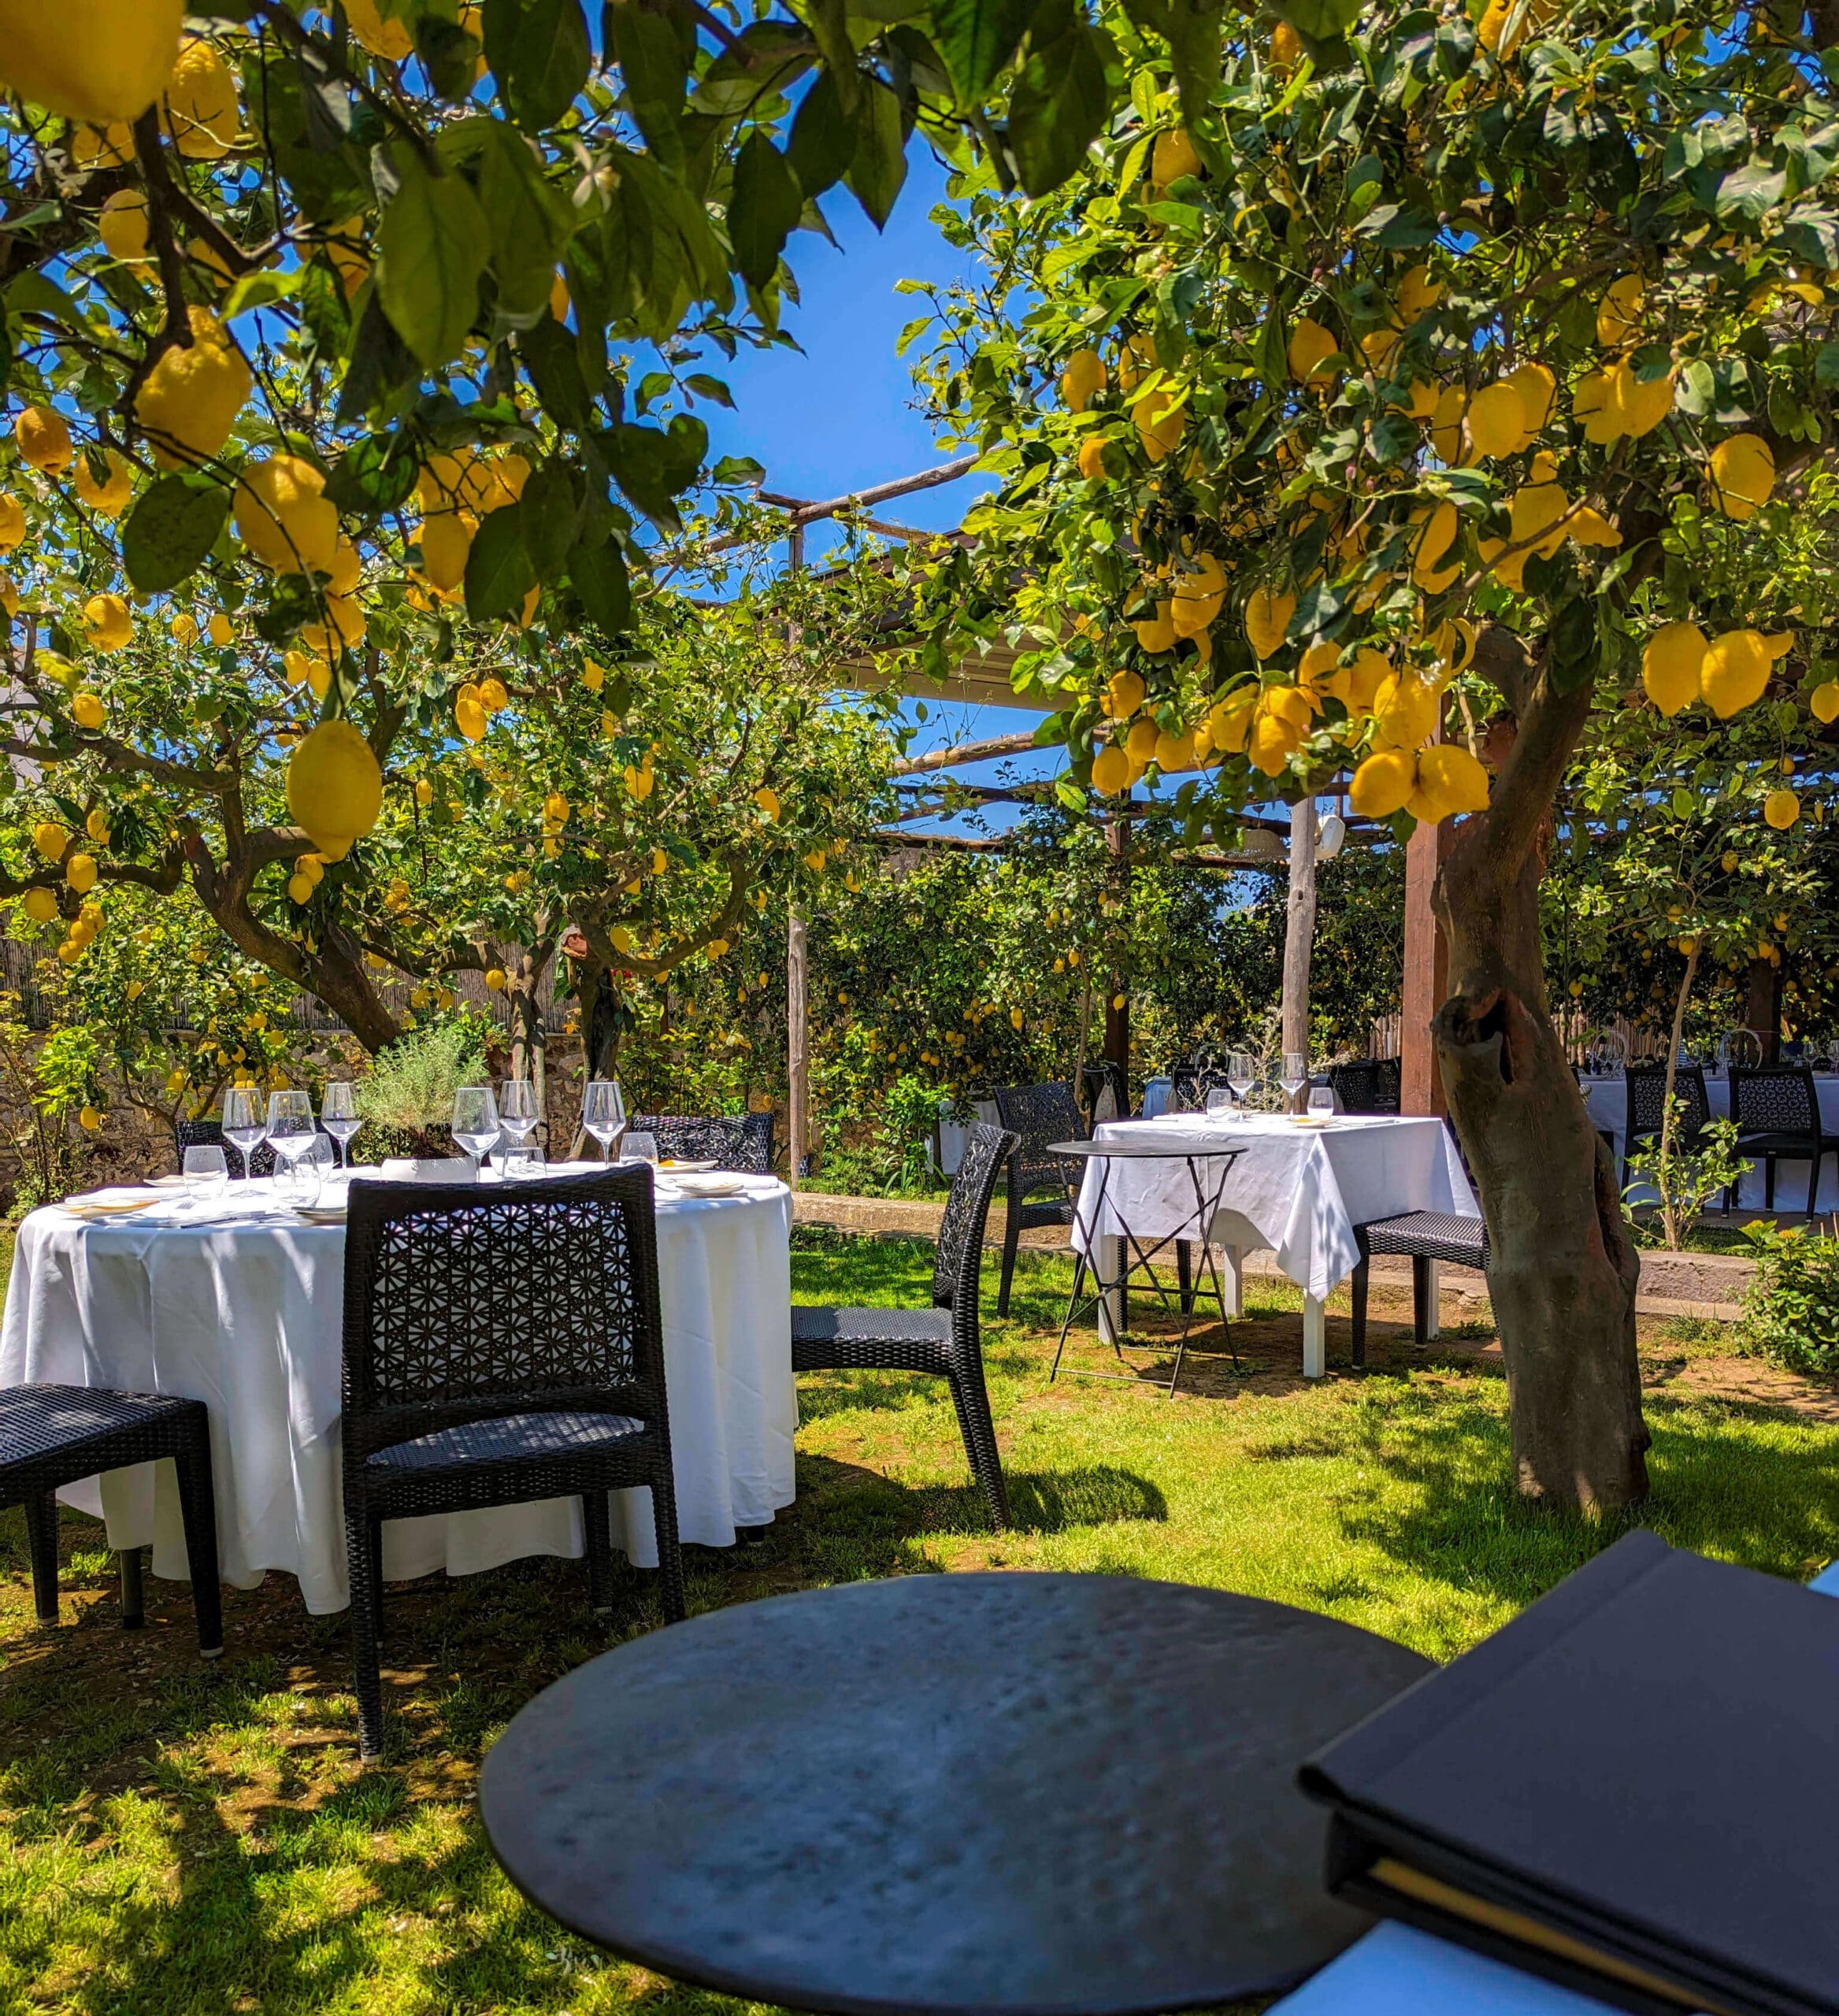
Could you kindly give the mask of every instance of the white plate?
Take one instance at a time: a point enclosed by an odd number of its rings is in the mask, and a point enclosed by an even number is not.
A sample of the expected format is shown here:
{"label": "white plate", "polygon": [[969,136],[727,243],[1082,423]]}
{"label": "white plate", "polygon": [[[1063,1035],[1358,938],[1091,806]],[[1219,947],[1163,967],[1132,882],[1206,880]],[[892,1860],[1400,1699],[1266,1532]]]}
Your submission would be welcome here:
{"label": "white plate", "polygon": [[715,1199],[731,1197],[744,1194],[745,1186],[740,1177],[723,1175],[666,1173],[666,1181],[669,1189],[678,1195],[691,1198]]}
{"label": "white plate", "polygon": [[308,1223],[317,1226],[328,1227],[344,1225],[347,1219],[347,1206],[298,1206],[294,1207],[296,1215]]}
{"label": "white plate", "polygon": [[718,1165],[714,1159],[697,1160],[677,1160],[664,1159],[654,1165],[661,1173],[675,1176],[713,1172],[717,1169]]}
{"label": "white plate", "polygon": [[165,1174],[147,1179],[150,1188],[167,1191],[181,1191],[186,1188],[186,1178],[181,1174]]}

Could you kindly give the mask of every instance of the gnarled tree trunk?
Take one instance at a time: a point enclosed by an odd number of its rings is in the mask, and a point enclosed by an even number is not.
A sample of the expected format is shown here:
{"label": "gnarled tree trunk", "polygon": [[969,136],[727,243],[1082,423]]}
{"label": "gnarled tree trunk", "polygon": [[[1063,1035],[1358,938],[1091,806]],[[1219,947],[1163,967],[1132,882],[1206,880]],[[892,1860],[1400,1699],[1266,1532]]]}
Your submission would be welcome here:
{"label": "gnarled tree trunk", "polygon": [[1450,1114],[1478,1185],[1491,1243],[1490,1292],[1507,1366],[1515,1479],[1522,1494],[1554,1508],[1602,1515],[1644,1498],[1648,1488],[1634,1321],[1638,1258],[1622,1212],[1612,1154],[1596,1133],[1549,1014],[1542,965],[1537,897],[1549,808],[1589,711],[1589,686],[1560,695],[1511,636],[1494,632],[1489,672],[1513,708],[1518,726],[1486,812],[1465,822],[1438,877],[1435,902],[1448,945],[1451,994],[1432,1025]]}

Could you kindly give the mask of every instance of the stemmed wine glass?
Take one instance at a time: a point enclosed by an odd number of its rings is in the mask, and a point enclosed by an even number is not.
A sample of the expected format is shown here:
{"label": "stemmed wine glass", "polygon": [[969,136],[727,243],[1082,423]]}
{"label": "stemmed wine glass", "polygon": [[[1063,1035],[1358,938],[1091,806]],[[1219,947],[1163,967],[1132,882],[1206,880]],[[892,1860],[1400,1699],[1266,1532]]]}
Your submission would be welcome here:
{"label": "stemmed wine glass", "polygon": [[342,1166],[347,1172],[350,1167],[349,1143],[364,1124],[356,1109],[354,1085],[346,1081],[332,1081],[325,1084],[322,1104],[321,1121],[325,1132],[337,1144],[343,1158]]}
{"label": "stemmed wine glass", "polygon": [[491,1086],[461,1088],[455,1094],[450,1128],[455,1142],[469,1155],[476,1177],[481,1161],[498,1141],[501,1131],[499,1109]]}
{"label": "stemmed wine glass", "polygon": [[295,1180],[297,1161],[313,1141],[317,1133],[310,1094],[305,1089],[287,1089],[270,1093],[265,1135],[281,1161],[284,1191],[291,1191],[297,1188]]}
{"label": "stemmed wine glass", "polygon": [[539,1123],[535,1084],[527,1078],[506,1080],[500,1087],[498,1097],[499,1116],[503,1134],[509,1138],[508,1147],[521,1147],[528,1141]]}
{"label": "stemmed wine glass", "polygon": [[1288,1111],[1295,1112],[1297,1095],[1308,1081],[1308,1061],[1306,1053],[1284,1052],[1281,1058],[1280,1083],[1286,1095]]}
{"label": "stemmed wine glass", "polygon": [[254,1087],[227,1087],[224,1093],[222,1129],[225,1140],[239,1149],[244,1161],[244,1181],[249,1180],[250,1174],[250,1158],[254,1147],[261,1143],[267,1132],[258,1092]]}
{"label": "stemmed wine glass", "polygon": [[1243,1051],[1234,1051],[1229,1054],[1227,1080],[1242,1110],[1256,1077],[1255,1061],[1251,1054]]}
{"label": "stemmed wine glass", "polygon": [[626,1129],[627,1117],[620,1086],[617,1080],[592,1080],[586,1086],[584,1100],[583,1121],[587,1132],[602,1143],[603,1166],[610,1160],[610,1143]]}

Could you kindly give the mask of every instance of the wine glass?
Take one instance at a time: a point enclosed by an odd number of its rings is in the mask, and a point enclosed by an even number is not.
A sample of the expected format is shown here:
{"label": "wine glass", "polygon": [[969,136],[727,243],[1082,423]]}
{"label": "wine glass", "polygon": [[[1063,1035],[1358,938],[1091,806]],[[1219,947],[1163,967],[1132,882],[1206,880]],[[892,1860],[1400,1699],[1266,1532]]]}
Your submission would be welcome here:
{"label": "wine glass", "polygon": [[222,1130],[225,1139],[240,1150],[244,1161],[244,1181],[250,1180],[250,1158],[254,1147],[263,1141],[266,1130],[258,1093],[254,1088],[233,1086],[226,1088],[224,1094]]}
{"label": "wine glass", "polygon": [[501,1130],[498,1105],[491,1086],[461,1088],[455,1095],[450,1127],[454,1140],[471,1158],[475,1177],[478,1173],[480,1163],[499,1140]]}
{"label": "wine glass", "polygon": [[499,1117],[502,1129],[511,1145],[521,1145],[528,1140],[537,1125],[538,1113],[534,1084],[527,1079],[506,1080],[500,1088],[498,1097]]}
{"label": "wine glass", "polygon": [[313,1123],[313,1099],[310,1094],[288,1092],[269,1094],[269,1140],[281,1162],[282,1188],[291,1188],[295,1165],[311,1146],[317,1130]]}
{"label": "wine glass", "polygon": [[343,1167],[350,1169],[349,1143],[363,1124],[355,1104],[354,1087],[347,1081],[331,1081],[325,1085],[322,1103],[321,1120],[324,1132],[337,1143],[343,1154]]}
{"label": "wine glass", "polygon": [[586,1086],[584,1099],[583,1121],[587,1132],[602,1143],[603,1166],[610,1159],[610,1143],[625,1130],[626,1114],[618,1081],[615,1080],[592,1080]]}
{"label": "wine glass", "polygon": [[1292,1112],[1296,1110],[1296,1097],[1308,1080],[1308,1061],[1306,1053],[1282,1052],[1279,1082],[1285,1094],[1288,1110]]}
{"label": "wine glass", "polygon": [[1242,1051],[1235,1051],[1229,1054],[1227,1081],[1242,1108],[1256,1079],[1255,1060],[1250,1053]]}

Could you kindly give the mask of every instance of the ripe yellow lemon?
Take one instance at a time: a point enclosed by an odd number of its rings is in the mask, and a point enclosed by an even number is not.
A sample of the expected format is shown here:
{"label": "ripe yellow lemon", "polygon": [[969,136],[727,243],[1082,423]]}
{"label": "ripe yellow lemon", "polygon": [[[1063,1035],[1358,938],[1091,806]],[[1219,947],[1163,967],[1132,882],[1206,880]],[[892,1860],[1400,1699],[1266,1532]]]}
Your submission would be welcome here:
{"label": "ripe yellow lemon", "polygon": [[65,875],[70,888],[80,895],[86,894],[95,885],[98,875],[98,865],[93,856],[87,852],[80,852],[72,855],[65,864]]}
{"label": "ripe yellow lemon", "polygon": [[201,35],[186,37],[167,81],[162,124],[180,154],[193,159],[220,159],[235,141],[240,126],[240,113],[235,77],[213,45]]}
{"label": "ripe yellow lemon", "polygon": [[1429,420],[1432,448],[1441,461],[1452,466],[1461,460],[1463,445],[1462,424],[1467,395],[1462,387],[1453,385],[1444,387],[1439,394]]}
{"label": "ripe yellow lemon", "polygon": [[27,521],[23,506],[9,493],[0,492],[0,553],[11,552],[22,543],[27,533]]}
{"label": "ripe yellow lemon", "polygon": [[1810,696],[1810,708],[1815,718],[1823,724],[1829,724],[1839,717],[1839,680],[1826,680],[1816,687]]}
{"label": "ripe yellow lemon", "polygon": [[1548,366],[1536,362],[1519,365],[1500,382],[1514,388],[1522,403],[1523,429],[1529,439],[1538,435],[1551,417],[1556,391],[1556,379]]}
{"label": "ripe yellow lemon", "polygon": [[15,443],[21,459],[35,469],[46,472],[57,472],[69,467],[74,453],[67,423],[56,409],[39,404],[26,407],[18,416],[14,429]]}
{"label": "ripe yellow lemon", "polygon": [[1286,349],[1290,373],[1299,382],[1306,384],[1322,372],[1327,360],[1339,353],[1341,346],[1337,338],[1326,328],[1307,317],[1298,322]]}
{"label": "ripe yellow lemon", "polygon": [[1245,614],[1245,633],[1259,658],[1267,658],[1280,647],[1296,608],[1296,597],[1288,591],[1277,591],[1266,584],[1254,590],[1248,601]]}
{"label": "ripe yellow lemon", "polygon": [[165,468],[179,468],[213,457],[222,449],[253,387],[250,371],[224,327],[209,309],[195,305],[188,310],[192,339],[189,346],[176,345],[163,352],[142,387],[136,400],[136,415],[150,441],[155,459]]}
{"label": "ripe yellow lemon", "polygon": [[1059,384],[1062,398],[1069,411],[1084,413],[1092,399],[1107,387],[1107,373],[1102,358],[1093,349],[1084,348],[1073,354],[1061,372]]}
{"label": "ripe yellow lemon", "polygon": [[72,161],[78,169],[103,170],[125,166],[134,158],[134,143],[131,124],[120,121],[110,121],[106,127],[87,124],[74,128],[69,141]]}
{"label": "ripe yellow lemon", "polygon": [[1616,367],[1611,376],[1610,397],[1623,432],[1633,439],[1641,438],[1660,424],[1674,409],[1677,374],[1671,371],[1647,382],[1638,378],[1632,365],[1625,361]]}
{"label": "ripe yellow lemon", "polygon": [[1743,432],[1728,437],[1713,450],[1711,460],[1714,501],[1723,514],[1737,520],[1747,519],[1770,498],[1777,475],[1773,453],[1767,442],[1752,433]]}
{"label": "ripe yellow lemon", "polygon": [[1401,278],[1397,291],[1398,312],[1407,324],[1416,321],[1437,305],[1443,291],[1442,283],[1435,278],[1429,267],[1421,264],[1411,267]]}
{"label": "ripe yellow lemon", "polygon": [[106,202],[98,217],[98,231],[105,247],[112,258],[127,265],[144,261],[148,247],[150,222],[148,200],[144,191],[136,188],[117,191]]}
{"label": "ripe yellow lemon", "polygon": [[72,708],[72,717],[80,728],[91,732],[101,729],[106,719],[106,707],[100,696],[93,691],[83,691],[73,696]]}
{"label": "ripe yellow lemon", "polygon": [[1151,173],[1153,183],[1164,190],[1184,176],[1199,176],[1204,172],[1203,164],[1186,129],[1180,127],[1159,133],[1154,143],[1151,155]]}
{"label": "ripe yellow lemon", "polygon": [[1641,332],[1641,315],[1645,292],[1644,284],[1638,275],[1626,275],[1610,284],[1599,306],[1596,324],[1598,342],[1605,348],[1618,349],[1637,341]]}
{"label": "ripe yellow lemon", "polygon": [[1373,698],[1372,709],[1380,742],[1401,749],[1414,749],[1435,730],[1440,712],[1438,690],[1408,671],[1391,673],[1381,681]]}
{"label": "ripe yellow lemon", "polygon": [[1127,788],[1130,777],[1130,762],[1123,747],[1115,742],[1106,744],[1094,757],[1091,772],[1093,789],[1107,796],[1118,794]]}
{"label": "ripe yellow lemon", "polygon": [[1145,767],[1153,757],[1160,732],[1153,719],[1143,717],[1132,724],[1125,740],[1125,751],[1134,765]]}
{"label": "ripe yellow lemon", "polygon": [[1414,816],[1434,825],[1448,817],[1486,810],[1489,802],[1489,779],[1485,766],[1465,747],[1455,743],[1441,743],[1422,750],[1418,753],[1416,786],[1406,806]]}
{"label": "ripe yellow lemon", "polygon": [[1164,731],[1158,735],[1153,752],[1153,759],[1159,769],[1165,773],[1186,771],[1195,767],[1196,758],[1195,739],[1190,736]]}
{"label": "ripe yellow lemon", "polygon": [[40,924],[50,922],[58,916],[57,899],[54,891],[48,888],[35,885],[27,889],[23,899],[24,910],[30,918]]}
{"label": "ripe yellow lemon", "polygon": [[313,840],[317,850],[328,862],[343,859],[353,843],[372,831],[381,811],[383,785],[380,769],[368,742],[354,724],[343,719],[320,722],[292,753],[287,773],[286,795],[292,816]]}
{"label": "ripe yellow lemon", "polygon": [[407,24],[399,19],[384,19],[376,0],[346,0],[346,13],[352,36],[371,54],[399,63],[413,54],[413,36]]}
{"label": "ripe yellow lemon", "polygon": [[1618,438],[1623,430],[1620,411],[1612,395],[1613,373],[1599,369],[1585,374],[1573,389],[1572,401],[1574,417],[1581,425],[1585,440],[1604,446]]}
{"label": "ripe yellow lemon", "polygon": [[92,596],[85,604],[82,618],[86,638],[92,648],[106,654],[120,650],[132,641],[133,632],[132,609],[124,598],[110,593]]}
{"label": "ripe yellow lemon", "polygon": [[310,876],[302,873],[297,872],[287,879],[286,888],[289,899],[296,905],[303,906],[310,901],[315,885]]}
{"label": "ripe yellow lemon", "polygon": [[1768,794],[1764,802],[1764,818],[1768,825],[1777,831],[1785,831],[1795,823],[1800,814],[1800,800],[1793,790],[1779,788]]}
{"label": "ripe yellow lemon", "polygon": [[72,838],[69,829],[57,821],[46,820],[38,822],[33,826],[32,836],[34,847],[46,859],[54,863],[61,862]]}
{"label": "ripe yellow lemon", "polygon": [[1765,639],[1754,629],[1745,628],[1727,632],[1710,643],[1701,668],[1701,691],[1719,717],[1728,718],[1752,704],[1765,691],[1774,662]]}
{"label": "ripe yellow lemon", "polygon": [[455,702],[455,724],[460,733],[468,740],[476,742],[486,734],[488,724],[488,716],[481,704],[476,699],[462,697]]}
{"label": "ripe yellow lemon", "polygon": [[98,846],[107,846],[111,836],[111,831],[106,812],[99,806],[92,809],[86,818],[85,830],[90,839]]}
{"label": "ripe yellow lemon", "polygon": [[1560,524],[1569,508],[1569,501],[1562,487],[1555,484],[1527,484],[1515,492],[1510,502],[1511,542],[1516,547],[1534,542],[1529,550],[1548,558],[1557,552],[1565,536]]}
{"label": "ripe yellow lemon", "polygon": [[165,87],[179,53],[184,0],[0,0],[0,77],[20,97],[63,117],[96,127],[132,121],[148,109]]}
{"label": "ripe yellow lemon", "polygon": [[1287,76],[1303,54],[1300,37],[1296,29],[1287,21],[1279,20],[1271,28],[1270,40],[1270,66],[1278,77]]}
{"label": "ripe yellow lemon", "polygon": [[1700,699],[1703,695],[1702,675],[1709,642],[1700,628],[1690,621],[1678,621],[1663,625],[1649,641],[1642,656],[1642,678],[1646,691],[1662,714],[1670,718]]}
{"label": "ripe yellow lemon", "polygon": [[1481,389],[1470,402],[1466,417],[1470,442],[1476,454],[1489,459],[1514,454],[1529,444],[1531,437],[1526,424],[1526,406],[1518,387],[1502,380]]}
{"label": "ripe yellow lemon", "polygon": [[1179,445],[1185,430],[1186,417],[1185,408],[1168,406],[1164,392],[1159,391],[1139,401],[1133,411],[1133,422],[1144,451],[1152,463],[1160,462]]}
{"label": "ripe yellow lemon", "polygon": [[246,465],[239,480],[233,502],[236,533],[258,561],[280,573],[332,573],[337,558],[339,525],[337,508],[323,494],[325,476],[305,458],[282,454]]}
{"label": "ripe yellow lemon", "polygon": [[754,801],[760,811],[769,821],[778,821],[781,813],[780,801],[776,791],[770,787],[762,786],[754,793]]}
{"label": "ripe yellow lemon", "polygon": [[134,468],[112,447],[103,450],[107,468],[106,479],[98,482],[91,467],[88,450],[76,455],[72,469],[72,484],[81,502],[99,516],[112,519],[121,516],[132,499]]}
{"label": "ripe yellow lemon", "polygon": [[1154,617],[1138,621],[1132,624],[1141,649],[1154,656],[1173,650],[1177,641],[1170,600],[1158,602]]}
{"label": "ripe yellow lemon", "polygon": [[458,590],[462,585],[474,533],[460,511],[442,510],[424,520],[421,528],[422,570],[432,586],[443,593]]}
{"label": "ripe yellow lemon", "polygon": [[1107,480],[1103,457],[1104,441],[1103,437],[1095,435],[1087,438],[1081,444],[1077,458],[1077,465],[1081,476],[1087,480],[1100,481]]}
{"label": "ripe yellow lemon", "polygon": [[1381,749],[1368,756],[1357,768],[1350,783],[1349,804],[1360,817],[1384,820],[1403,810],[1416,784],[1417,761],[1407,750]]}
{"label": "ripe yellow lemon", "polygon": [[1102,706],[1107,717],[1114,721],[1127,720],[1140,710],[1146,696],[1146,686],[1142,676],[1133,670],[1125,669],[1114,673],[1107,682]]}

